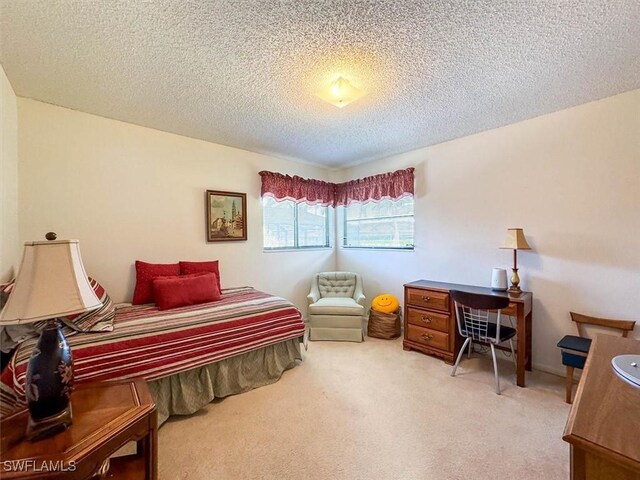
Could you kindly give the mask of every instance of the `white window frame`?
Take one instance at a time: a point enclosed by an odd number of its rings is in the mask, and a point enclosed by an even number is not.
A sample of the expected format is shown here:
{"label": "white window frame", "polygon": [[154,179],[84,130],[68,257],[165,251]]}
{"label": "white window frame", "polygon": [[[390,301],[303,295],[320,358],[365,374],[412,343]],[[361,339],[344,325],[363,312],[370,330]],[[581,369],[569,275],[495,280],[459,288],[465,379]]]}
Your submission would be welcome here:
{"label": "white window frame", "polygon": [[[342,217],[342,231],[341,248],[350,249],[381,250],[413,251],[415,248],[415,200],[412,196],[413,204],[413,214],[397,215],[392,215],[377,217],[358,219],[354,219],[348,220],[347,215],[347,210],[350,206],[344,206],[341,213]],[[348,230],[346,225],[351,222],[360,222],[370,220],[375,220],[394,219],[397,218],[414,218],[414,224],[413,241],[411,246],[371,246],[349,245],[347,235]],[[401,199],[391,200],[392,201],[397,201]]]}
{"label": "white window frame", "polygon": [[323,206],[322,208],[326,209],[325,222],[325,245],[319,245],[299,246],[299,226],[298,222],[299,210],[299,204],[290,200],[283,200],[279,201],[274,199],[278,203],[289,201],[294,203],[294,218],[293,222],[294,246],[275,247],[269,247],[264,244],[265,240],[264,221],[265,208],[264,199],[262,204],[263,220],[263,251],[267,252],[288,251],[314,250],[323,249],[333,249],[332,241],[333,207],[327,206]]}

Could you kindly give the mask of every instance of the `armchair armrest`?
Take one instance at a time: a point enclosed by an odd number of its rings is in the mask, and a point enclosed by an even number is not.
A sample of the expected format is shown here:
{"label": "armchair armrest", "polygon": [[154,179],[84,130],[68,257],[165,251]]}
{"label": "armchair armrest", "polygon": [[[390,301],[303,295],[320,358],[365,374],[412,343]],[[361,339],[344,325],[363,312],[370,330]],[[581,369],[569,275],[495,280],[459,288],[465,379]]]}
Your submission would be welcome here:
{"label": "armchair armrest", "polygon": [[308,305],[310,305],[317,302],[320,298],[320,292],[318,286],[318,279],[317,274],[312,281],[311,290],[309,294],[307,296]]}
{"label": "armchair armrest", "polygon": [[364,293],[362,279],[360,275],[356,273],[356,283],[353,296],[354,300],[360,305],[366,307],[364,303],[366,299]]}
{"label": "armchair armrest", "polygon": [[320,298],[319,295],[314,295],[314,293],[312,292],[307,295],[307,300],[309,305],[310,305],[317,302],[319,299]]}

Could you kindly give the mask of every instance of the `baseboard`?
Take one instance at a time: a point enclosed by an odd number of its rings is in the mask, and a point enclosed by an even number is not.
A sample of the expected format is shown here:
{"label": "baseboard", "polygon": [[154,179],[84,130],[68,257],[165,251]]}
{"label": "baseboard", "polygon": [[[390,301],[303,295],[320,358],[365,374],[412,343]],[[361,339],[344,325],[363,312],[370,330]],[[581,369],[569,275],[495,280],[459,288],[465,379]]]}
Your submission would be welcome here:
{"label": "baseboard", "polygon": [[546,365],[539,364],[534,362],[532,366],[534,368],[533,369],[541,371],[547,373],[562,377],[565,377],[566,373],[565,369],[564,368],[554,367]]}

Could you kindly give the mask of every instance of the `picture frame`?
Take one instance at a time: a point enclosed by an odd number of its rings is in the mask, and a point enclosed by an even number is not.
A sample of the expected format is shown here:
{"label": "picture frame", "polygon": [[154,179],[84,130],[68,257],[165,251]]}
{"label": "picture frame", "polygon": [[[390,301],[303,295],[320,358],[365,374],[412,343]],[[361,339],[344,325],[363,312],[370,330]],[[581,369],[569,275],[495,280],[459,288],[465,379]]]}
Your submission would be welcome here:
{"label": "picture frame", "polygon": [[207,242],[247,241],[247,233],[246,193],[211,190],[206,190],[206,228]]}

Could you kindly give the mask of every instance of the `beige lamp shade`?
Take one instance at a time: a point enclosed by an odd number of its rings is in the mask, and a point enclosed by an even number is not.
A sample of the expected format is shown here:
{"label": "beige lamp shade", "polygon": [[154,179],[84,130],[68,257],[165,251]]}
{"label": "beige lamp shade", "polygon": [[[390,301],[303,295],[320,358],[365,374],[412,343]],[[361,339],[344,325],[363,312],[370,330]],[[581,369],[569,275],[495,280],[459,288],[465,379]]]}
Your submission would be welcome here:
{"label": "beige lamp shade", "polygon": [[24,253],[15,284],[4,308],[0,313],[0,324],[4,325],[34,322],[93,310],[101,306],[101,302],[95,294],[88,280],[81,258],[78,240],[61,240],[59,241],[35,242],[25,242]]}
{"label": "beige lamp shade", "polygon": [[523,228],[509,228],[507,231],[507,235],[504,241],[502,246],[500,248],[504,249],[525,250],[530,250],[531,248],[527,242],[523,232]]}

